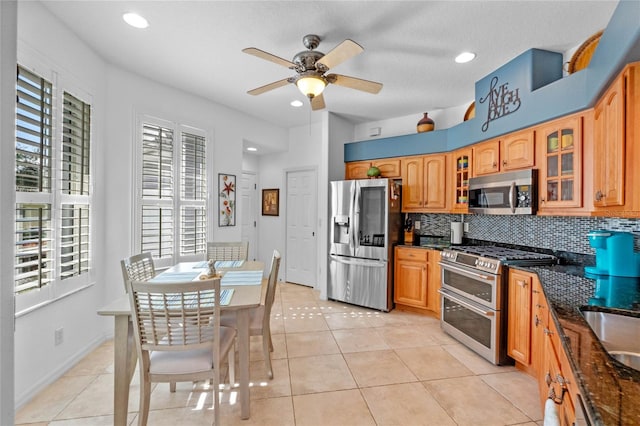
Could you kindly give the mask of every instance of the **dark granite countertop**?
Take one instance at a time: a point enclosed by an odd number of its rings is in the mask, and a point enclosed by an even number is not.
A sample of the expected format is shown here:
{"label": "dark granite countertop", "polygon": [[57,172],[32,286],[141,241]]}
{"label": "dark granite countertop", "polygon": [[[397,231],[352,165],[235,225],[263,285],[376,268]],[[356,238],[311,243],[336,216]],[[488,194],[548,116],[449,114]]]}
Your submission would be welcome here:
{"label": "dark granite countertop", "polygon": [[640,371],[629,368],[610,357],[581,314],[580,309],[598,310],[640,317],[640,278],[627,278],[607,276],[585,276],[583,265],[560,264],[559,265],[518,268],[535,272],[539,276],[551,313],[560,334],[561,340],[570,362],[589,416],[596,424],[607,425],[640,425]]}

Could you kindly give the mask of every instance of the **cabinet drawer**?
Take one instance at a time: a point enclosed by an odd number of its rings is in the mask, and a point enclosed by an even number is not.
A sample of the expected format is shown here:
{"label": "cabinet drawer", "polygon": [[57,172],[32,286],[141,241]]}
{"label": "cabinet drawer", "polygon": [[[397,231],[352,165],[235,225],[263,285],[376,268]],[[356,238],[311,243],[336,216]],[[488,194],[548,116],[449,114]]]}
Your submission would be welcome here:
{"label": "cabinet drawer", "polygon": [[428,258],[428,250],[424,249],[399,248],[398,248],[396,252],[396,260],[405,260],[416,261],[427,262]]}

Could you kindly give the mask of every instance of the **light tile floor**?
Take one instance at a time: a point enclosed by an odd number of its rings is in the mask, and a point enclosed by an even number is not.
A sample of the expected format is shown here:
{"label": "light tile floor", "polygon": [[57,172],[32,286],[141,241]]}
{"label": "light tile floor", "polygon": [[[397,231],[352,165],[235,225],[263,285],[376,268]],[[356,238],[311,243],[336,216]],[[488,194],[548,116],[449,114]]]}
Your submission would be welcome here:
{"label": "light tile floor", "polygon": [[[221,423],[231,425],[524,425],[542,425],[537,385],[534,379],[512,367],[497,367],[487,362],[441,331],[437,319],[396,310],[386,313],[319,299],[318,292],[306,287],[285,283],[279,285],[272,316],[274,380],[267,380],[259,337],[251,340],[251,419],[241,421],[236,392],[228,387],[222,392]],[[113,421],[113,344],[108,340],[17,412],[16,424],[68,426],[111,425]],[[204,425],[212,423],[212,391],[204,384],[178,383],[176,393],[170,393],[167,384],[156,385],[152,393],[149,425]],[[129,423],[137,425],[138,379],[137,373],[131,385]]]}

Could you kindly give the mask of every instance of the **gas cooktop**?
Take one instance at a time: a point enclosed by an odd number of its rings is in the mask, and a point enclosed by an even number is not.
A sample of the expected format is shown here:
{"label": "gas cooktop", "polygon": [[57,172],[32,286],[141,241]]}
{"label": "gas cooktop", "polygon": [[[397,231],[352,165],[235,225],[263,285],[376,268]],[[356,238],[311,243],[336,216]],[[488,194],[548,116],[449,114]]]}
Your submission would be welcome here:
{"label": "gas cooktop", "polygon": [[556,256],[515,249],[493,246],[456,246],[450,248],[453,250],[463,251],[463,252],[480,256],[498,259],[504,262],[515,261],[534,261],[538,260],[545,261],[547,265],[551,261],[555,261],[557,260]]}
{"label": "gas cooktop", "polygon": [[501,265],[525,266],[544,265],[557,264],[558,260],[555,256],[551,255],[495,246],[456,246],[442,251],[442,260],[452,263],[462,264],[494,273],[498,272]]}

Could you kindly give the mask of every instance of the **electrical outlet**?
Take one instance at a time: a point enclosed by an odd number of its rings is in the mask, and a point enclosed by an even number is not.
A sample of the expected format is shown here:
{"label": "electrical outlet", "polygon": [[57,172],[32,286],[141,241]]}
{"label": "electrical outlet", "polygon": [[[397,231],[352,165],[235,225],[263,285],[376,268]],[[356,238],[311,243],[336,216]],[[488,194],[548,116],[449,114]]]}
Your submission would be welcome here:
{"label": "electrical outlet", "polygon": [[54,335],[54,342],[55,346],[57,346],[63,343],[64,336],[63,333],[63,328],[59,328],[55,330]]}
{"label": "electrical outlet", "polygon": [[464,232],[469,232],[469,223],[467,222],[465,222],[463,228],[464,226]]}
{"label": "electrical outlet", "polygon": [[421,225],[420,221],[415,221],[414,223],[414,227],[416,230],[420,230]]}

